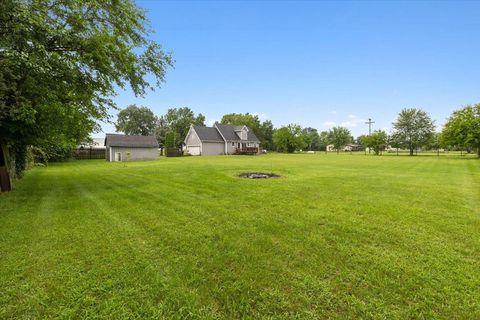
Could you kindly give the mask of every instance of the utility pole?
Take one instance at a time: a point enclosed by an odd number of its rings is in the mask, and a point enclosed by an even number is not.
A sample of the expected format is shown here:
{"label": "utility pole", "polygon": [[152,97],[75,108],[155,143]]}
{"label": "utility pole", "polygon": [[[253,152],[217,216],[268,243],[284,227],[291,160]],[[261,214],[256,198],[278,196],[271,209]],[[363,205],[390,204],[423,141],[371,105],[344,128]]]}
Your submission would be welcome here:
{"label": "utility pole", "polygon": [[[376,123],[370,118],[369,117],[367,122],[364,123],[367,124],[369,125],[369,137],[371,134],[371,128],[373,123]],[[369,155],[370,153],[370,148],[368,148],[369,150]]]}
{"label": "utility pole", "polygon": [[368,118],[368,121],[364,123],[369,125],[369,135],[371,135],[371,130],[372,124],[376,123],[374,121],[373,122],[371,118]]}

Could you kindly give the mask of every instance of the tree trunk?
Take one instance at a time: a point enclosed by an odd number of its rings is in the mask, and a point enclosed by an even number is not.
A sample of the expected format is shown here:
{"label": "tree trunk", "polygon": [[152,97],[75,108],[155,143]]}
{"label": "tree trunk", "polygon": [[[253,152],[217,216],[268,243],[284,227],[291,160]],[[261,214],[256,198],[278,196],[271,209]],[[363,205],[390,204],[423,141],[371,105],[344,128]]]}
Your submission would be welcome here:
{"label": "tree trunk", "polygon": [[477,157],[480,158],[480,145],[478,146],[477,147]]}
{"label": "tree trunk", "polygon": [[11,183],[11,178],[8,171],[8,164],[7,155],[6,157],[7,151],[6,144],[0,141],[0,192],[4,192],[11,191],[12,186]]}
{"label": "tree trunk", "polygon": [[412,148],[410,148],[410,156],[413,156],[414,154],[414,149]]}

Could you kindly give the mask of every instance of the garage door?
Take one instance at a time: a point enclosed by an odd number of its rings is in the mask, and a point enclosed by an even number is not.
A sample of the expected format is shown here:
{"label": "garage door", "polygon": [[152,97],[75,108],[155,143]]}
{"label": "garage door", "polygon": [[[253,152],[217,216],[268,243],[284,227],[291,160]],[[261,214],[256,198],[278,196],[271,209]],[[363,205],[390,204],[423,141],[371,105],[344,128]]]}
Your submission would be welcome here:
{"label": "garage door", "polygon": [[188,146],[187,148],[187,152],[192,155],[200,155],[200,146]]}

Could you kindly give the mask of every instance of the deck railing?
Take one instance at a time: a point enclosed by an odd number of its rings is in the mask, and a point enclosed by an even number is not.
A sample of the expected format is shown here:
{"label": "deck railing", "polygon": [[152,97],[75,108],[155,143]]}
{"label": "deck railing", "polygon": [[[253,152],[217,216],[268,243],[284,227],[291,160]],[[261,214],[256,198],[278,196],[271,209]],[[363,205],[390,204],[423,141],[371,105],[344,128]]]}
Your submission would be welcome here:
{"label": "deck railing", "polygon": [[239,147],[241,148],[236,148],[236,154],[257,154],[258,152],[258,148],[256,147]]}

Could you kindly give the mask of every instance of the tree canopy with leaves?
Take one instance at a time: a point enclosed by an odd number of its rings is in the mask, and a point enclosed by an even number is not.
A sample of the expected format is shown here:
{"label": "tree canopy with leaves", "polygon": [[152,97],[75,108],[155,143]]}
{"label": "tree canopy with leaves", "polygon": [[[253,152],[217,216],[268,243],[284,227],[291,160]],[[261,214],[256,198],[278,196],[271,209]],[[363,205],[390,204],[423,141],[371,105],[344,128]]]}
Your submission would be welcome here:
{"label": "tree canopy with leaves", "polygon": [[406,108],[401,111],[393,125],[394,130],[392,139],[405,148],[409,149],[411,157],[413,155],[415,150],[428,144],[433,137],[435,127],[434,122],[425,111],[414,108]]}
{"label": "tree canopy with leaves", "polygon": [[468,105],[461,109],[454,112],[450,117],[445,124],[441,134],[441,138],[442,144],[452,147],[471,149],[476,149],[478,157],[480,158],[480,104],[476,104],[474,105]]}
{"label": "tree canopy with leaves", "polygon": [[307,128],[303,128],[302,133],[304,135],[304,139],[307,145],[308,150],[312,151],[316,151],[320,150],[320,145],[321,143],[319,134],[317,129],[310,127],[305,127]]}
{"label": "tree canopy with leaves", "polygon": [[328,133],[328,139],[329,143],[331,143],[337,151],[337,153],[338,153],[340,149],[346,145],[351,142],[352,139],[350,131],[346,128],[338,126],[331,129]]}
{"label": "tree canopy with leaves", "polygon": [[128,135],[141,135],[145,136],[153,134],[156,124],[156,117],[152,111],[147,107],[139,107],[133,104],[122,110],[118,113],[117,120],[115,124],[116,130],[118,132],[123,132]]}
{"label": "tree canopy with leaves", "polygon": [[[163,51],[160,45],[150,39],[150,31],[145,13],[131,0],[116,1],[96,0],[89,1],[69,0],[60,1],[50,0],[5,0],[0,2],[0,130],[1,144],[10,150],[10,156],[20,163],[25,161],[27,145],[41,146],[60,141],[70,144],[77,144],[98,128],[97,121],[109,119],[108,110],[116,105],[112,99],[117,87],[122,88],[129,86],[136,96],[142,96],[147,90],[157,87],[164,81],[167,68],[173,64],[171,56]],[[19,175],[22,170],[21,166],[17,170]]]}
{"label": "tree canopy with leaves", "polygon": [[271,120],[265,120],[261,125],[260,129],[261,131],[261,136],[263,136],[263,140],[261,141],[262,145],[263,148],[267,150],[274,150],[274,144],[273,140],[274,126]]}
{"label": "tree canopy with leaves", "polygon": [[165,133],[170,132],[174,133],[173,137],[175,145],[179,146],[185,139],[189,129],[190,125],[198,125],[205,126],[205,116],[200,113],[197,116],[189,107],[182,107],[180,108],[172,108],[168,109],[166,114],[162,117],[164,118],[166,127],[168,128]]}
{"label": "tree canopy with leaves", "polygon": [[377,130],[368,135],[362,136],[362,143],[364,146],[372,149],[376,155],[379,155],[381,151],[385,150],[388,141],[388,137],[386,132],[382,130]]}
{"label": "tree canopy with leaves", "polygon": [[303,149],[307,147],[302,130],[302,126],[295,124],[289,124],[278,129],[274,131],[273,140],[278,152],[285,152],[292,153],[299,150]]}

